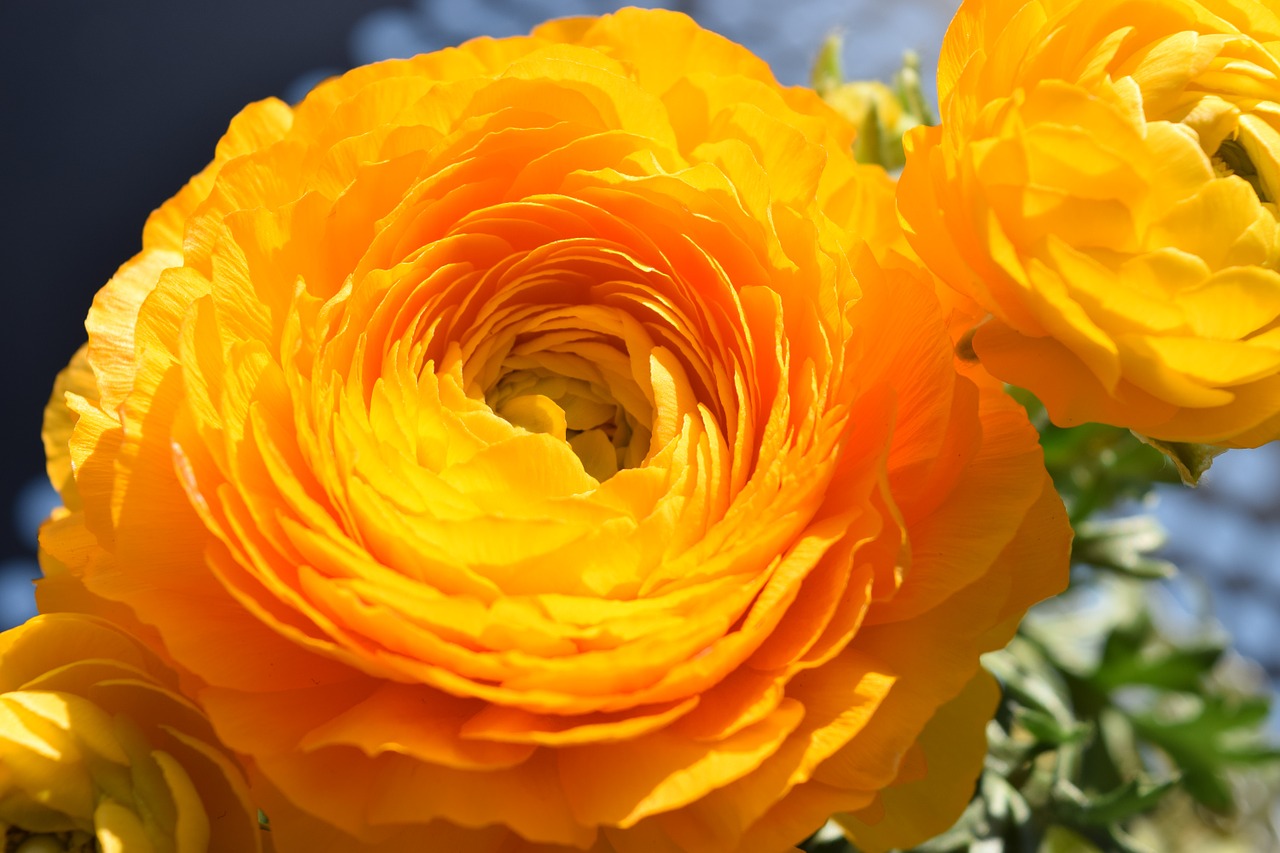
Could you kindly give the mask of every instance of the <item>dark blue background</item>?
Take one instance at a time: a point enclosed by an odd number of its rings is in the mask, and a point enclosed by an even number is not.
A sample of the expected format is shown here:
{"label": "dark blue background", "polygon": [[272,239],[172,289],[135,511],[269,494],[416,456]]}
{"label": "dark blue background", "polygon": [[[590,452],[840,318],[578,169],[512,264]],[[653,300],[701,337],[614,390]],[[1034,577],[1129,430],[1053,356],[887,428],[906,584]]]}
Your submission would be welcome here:
{"label": "dark blue background", "polygon": [[15,521],[15,496],[43,472],[40,420],[55,375],[85,338],[83,319],[96,290],[140,247],[141,226],[149,212],[174,193],[207,162],[230,117],[248,101],[283,94],[299,74],[314,67],[346,68],[349,31],[361,16],[378,7],[398,4],[351,0],[220,0],[216,3],[5,0],[0,3],[0,325],[0,413],[0,563],[32,554]]}

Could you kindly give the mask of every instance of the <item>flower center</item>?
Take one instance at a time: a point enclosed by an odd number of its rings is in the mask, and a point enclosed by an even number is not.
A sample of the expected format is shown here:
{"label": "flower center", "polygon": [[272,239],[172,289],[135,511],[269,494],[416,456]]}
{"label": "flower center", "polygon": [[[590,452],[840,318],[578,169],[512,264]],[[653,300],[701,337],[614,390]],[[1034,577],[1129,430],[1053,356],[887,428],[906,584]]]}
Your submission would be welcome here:
{"label": "flower center", "polygon": [[561,353],[555,366],[542,363],[536,356],[529,360],[529,366],[508,370],[486,394],[486,401],[496,414],[513,424],[533,432],[549,434],[567,442],[581,461],[586,472],[601,483],[623,468],[638,466],[648,449],[649,428],[617,400],[606,384],[588,377],[597,372],[596,366],[577,356]]}
{"label": "flower center", "polygon": [[1220,177],[1235,175],[1247,181],[1253,189],[1261,202],[1266,203],[1274,201],[1275,197],[1265,185],[1244,145],[1237,140],[1228,138],[1224,140],[1211,158],[1215,173]]}
{"label": "flower center", "polygon": [[11,827],[6,831],[4,853],[97,853],[101,850],[97,842],[90,834],[78,830],[50,833],[35,833],[16,827]]}

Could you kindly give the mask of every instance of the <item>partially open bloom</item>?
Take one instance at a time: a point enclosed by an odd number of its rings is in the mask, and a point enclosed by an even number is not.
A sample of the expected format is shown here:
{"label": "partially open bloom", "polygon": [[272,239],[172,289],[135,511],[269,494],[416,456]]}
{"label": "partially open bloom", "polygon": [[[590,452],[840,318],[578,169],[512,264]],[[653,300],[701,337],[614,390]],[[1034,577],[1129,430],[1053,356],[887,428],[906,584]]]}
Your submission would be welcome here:
{"label": "partially open bloom", "polygon": [[1004,643],[1027,606],[1063,585],[1069,532],[1026,417],[991,378],[958,373],[935,296],[907,271],[884,272],[862,237],[893,231],[881,173],[852,162],[850,127],[808,90],[781,88],[758,59],[677,14],[631,10],[610,17],[551,22],[532,34],[358,69],[322,85],[294,110],[274,100],[251,105],[234,120],[211,165],[147,222],[143,248],[98,295],[88,320],[89,342],[63,374],[46,418],[51,472],[69,508],[43,531],[46,566],[132,613],[191,682],[224,743],[248,757],[281,853],[422,850],[771,851],[788,849],[836,811],[855,812],[889,844],[915,838],[920,807],[954,818],[970,794],[980,759],[928,756],[936,742],[979,743],[994,700],[977,655]]}
{"label": "partially open bloom", "polygon": [[1253,447],[1280,436],[1280,235],[1275,215],[1280,179],[1280,26],[1274,5],[1216,0],[1086,2],[1082,0],[971,0],[962,6],[946,36],[939,71],[942,125],[911,132],[898,203],[917,251],[933,270],[974,304],[972,349],[993,375],[1037,393],[1059,425],[1095,421],[1124,426],[1158,439]]}
{"label": "partially open bloom", "polygon": [[152,654],[108,624],[76,613],[39,616],[0,635],[0,827],[7,850],[100,851],[104,853],[195,853],[261,850],[257,810],[251,807],[242,773],[221,746],[201,712],[177,692],[174,675]]}

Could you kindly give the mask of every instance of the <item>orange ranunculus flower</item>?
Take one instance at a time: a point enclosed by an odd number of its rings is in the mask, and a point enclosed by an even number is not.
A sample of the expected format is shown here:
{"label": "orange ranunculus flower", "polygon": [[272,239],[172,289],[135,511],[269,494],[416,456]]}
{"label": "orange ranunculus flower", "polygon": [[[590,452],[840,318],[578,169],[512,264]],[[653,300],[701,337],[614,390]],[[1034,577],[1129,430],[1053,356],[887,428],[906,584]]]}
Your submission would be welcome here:
{"label": "orange ranunculus flower", "polygon": [[256,808],[251,805],[242,773],[218,742],[206,718],[176,691],[176,677],[151,653],[107,623],[80,614],[50,614],[0,634],[0,827],[8,850],[101,851],[105,853],[250,853],[263,849]]}
{"label": "orange ranunculus flower", "polygon": [[1275,204],[1280,187],[1280,24],[1273,5],[1217,0],[1086,2],[1082,0],[971,0],[962,6],[946,36],[939,71],[942,126],[911,132],[898,203],[920,256],[952,287],[974,301],[977,312],[973,349],[992,374],[1037,393],[1059,425],[1096,421],[1120,425],[1163,440],[1253,447],[1280,436],[1280,234]]}
{"label": "orange ranunculus flower", "polygon": [[188,678],[224,743],[247,757],[280,853],[422,850],[771,851],[789,849],[837,810],[868,829],[868,847],[914,839],[919,808],[955,817],[979,770],[970,753],[930,755],[937,743],[979,743],[994,700],[977,655],[1004,643],[1026,607],[1064,584],[1069,530],[1026,417],[991,378],[958,373],[935,296],[905,268],[886,272],[860,236],[892,233],[883,173],[852,162],[850,127],[808,90],[780,88],[760,59],[674,13],[628,10],[611,17],[550,22],[526,38],[473,41],[457,49],[358,69],[318,87],[297,109],[266,100],[234,118],[212,164],[148,220],[142,249],[100,292],[88,317],[89,343],[66,370],[46,416],[51,469],[68,509],[44,529],[50,607],[73,606],[75,585],[137,621]]}

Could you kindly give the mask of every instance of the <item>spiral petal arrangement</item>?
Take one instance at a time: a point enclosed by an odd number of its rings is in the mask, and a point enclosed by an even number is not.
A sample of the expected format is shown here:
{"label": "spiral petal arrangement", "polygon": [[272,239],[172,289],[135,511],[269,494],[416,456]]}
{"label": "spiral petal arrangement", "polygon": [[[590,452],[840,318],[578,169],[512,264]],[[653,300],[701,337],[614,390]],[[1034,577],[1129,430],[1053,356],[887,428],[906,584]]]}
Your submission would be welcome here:
{"label": "spiral petal arrangement", "polygon": [[[995,699],[977,656],[1004,643],[1028,606],[1064,585],[1070,531],[1024,414],[987,375],[956,362],[929,278],[901,259],[885,266],[879,234],[898,235],[884,173],[852,161],[850,127],[808,90],[781,88],[758,58],[674,13],[627,10],[610,17],[551,22],[524,38],[472,41],[457,49],[357,69],[320,86],[294,110],[275,100],[252,104],[233,121],[211,164],[148,220],[141,251],[99,293],[87,321],[89,341],[62,376],[45,418],[51,470],[68,508],[44,530],[46,608],[87,600],[129,622],[182,672],[223,742],[246,759],[278,853],[407,850],[771,851],[788,849],[839,810],[871,849],[914,839],[921,804],[954,818],[980,770],[983,726]],[[979,749],[930,756],[947,739]]]}

